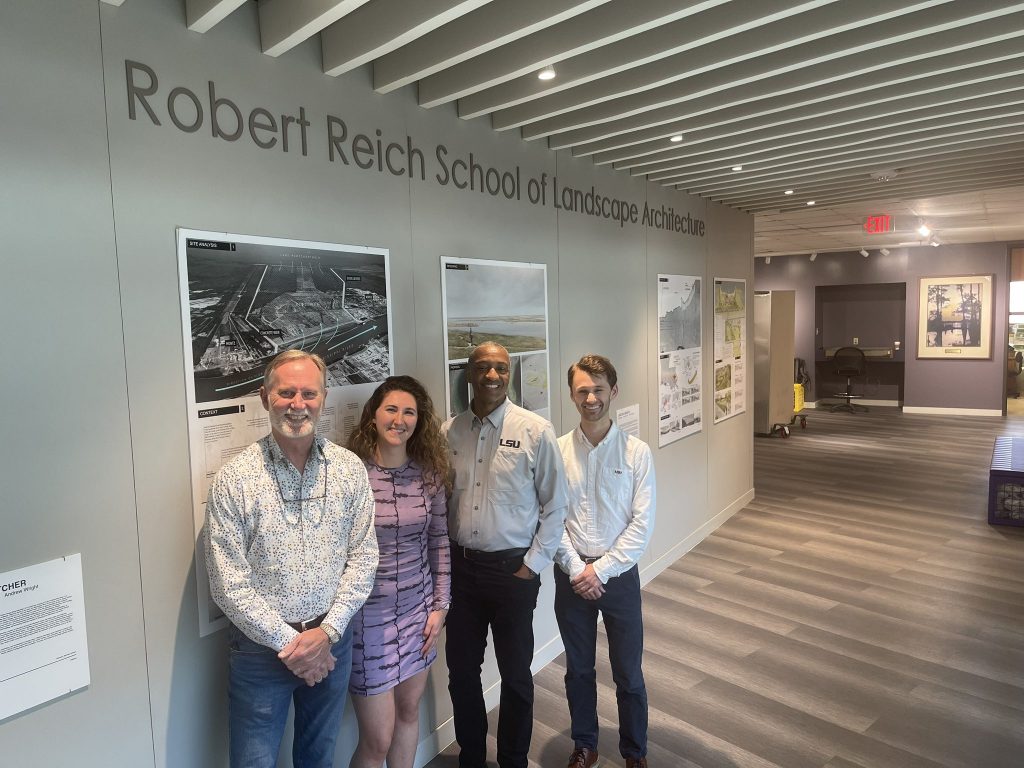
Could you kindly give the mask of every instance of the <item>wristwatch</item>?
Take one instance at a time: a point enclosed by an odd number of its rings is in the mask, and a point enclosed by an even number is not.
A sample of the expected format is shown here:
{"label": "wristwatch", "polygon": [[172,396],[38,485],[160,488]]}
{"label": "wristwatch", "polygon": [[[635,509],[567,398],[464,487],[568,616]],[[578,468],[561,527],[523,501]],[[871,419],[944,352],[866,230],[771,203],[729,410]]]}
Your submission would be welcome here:
{"label": "wristwatch", "polygon": [[331,645],[338,643],[340,640],[340,635],[333,627],[325,623],[321,623],[320,627],[328,637]]}

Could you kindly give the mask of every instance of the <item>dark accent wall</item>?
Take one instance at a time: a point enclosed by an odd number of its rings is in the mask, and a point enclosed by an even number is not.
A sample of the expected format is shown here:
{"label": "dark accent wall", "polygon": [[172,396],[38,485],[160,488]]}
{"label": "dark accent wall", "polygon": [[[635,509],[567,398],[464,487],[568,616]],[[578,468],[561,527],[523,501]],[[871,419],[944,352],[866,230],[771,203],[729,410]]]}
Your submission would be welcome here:
{"label": "dark accent wall", "polygon": [[[1004,406],[1004,362],[1001,350],[1006,344],[1009,265],[1007,243],[984,243],[933,247],[893,248],[888,256],[872,250],[868,259],[855,252],[820,254],[813,263],[806,255],[772,258],[770,265],[757,258],[755,268],[755,290],[796,290],[796,356],[806,359],[813,379],[806,396],[810,402],[830,393],[828,382],[818,388],[813,365],[819,348],[838,345],[833,339],[823,339],[818,331],[826,318],[816,314],[816,291],[823,286],[858,286],[906,283],[904,338],[873,341],[875,332],[883,333],[880,318],[852,322],[837,316],[827,318],[853,339],[851,331],[856,325],[862,346],[887,346],[893,341],[900,340],[905,361],[902,393],[904,406],[919,407],[1002,410]],[[921,277],[992,274],[994,303],[992,345],[995,354],[988,360],[918,360],[916,356],[919,300],[919,281]],[[846,318],[862,312],[847,304]],[[892,387],[881,387],[880,399],[887,399]],[[838,298],[844,294],[836,287],[832,290]],[[832,311],[843,313],[841,305]]]}

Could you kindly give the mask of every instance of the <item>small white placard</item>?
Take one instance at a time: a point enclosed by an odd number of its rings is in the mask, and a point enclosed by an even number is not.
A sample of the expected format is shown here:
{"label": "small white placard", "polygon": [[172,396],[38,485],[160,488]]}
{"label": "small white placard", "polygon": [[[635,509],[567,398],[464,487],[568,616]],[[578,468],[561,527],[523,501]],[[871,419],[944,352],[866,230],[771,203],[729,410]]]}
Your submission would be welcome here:
{"label": "small white placard", "polygon": [[0,574],[0,720],[86,686],[90,683],[84,607],[84,594],[80,553]]}
{"label": "small white placard", "polygon": [[640,419],[639,404],[633,404],[617,409],[615,421],[620,430],[639,439],[639,423]]}

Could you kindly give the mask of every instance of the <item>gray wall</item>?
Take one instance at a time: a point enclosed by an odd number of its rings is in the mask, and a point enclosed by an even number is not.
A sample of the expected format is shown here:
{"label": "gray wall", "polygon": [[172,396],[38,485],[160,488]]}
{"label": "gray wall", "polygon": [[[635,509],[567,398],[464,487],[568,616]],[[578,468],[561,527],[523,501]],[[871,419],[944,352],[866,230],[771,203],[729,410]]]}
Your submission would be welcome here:
{"label": "gray wall", "polygon": [[[796,290],[796,355],[808,361],[814,378],[813,362],[817,348],[834,344],[816,335],[815,310],[815,289],[819,286],[862,285],[885,283],[906,283],[905,338],[901,339],[904,352],[903,406],[912,408],[949,409],[998,412],[1004,408],[1005,364],[1003,352],[1007,335],[1008,277],[1008,246],[1003,242],[932,247],[894,248],[887,257],[873,249],[867,259],[855,252],[819,254],[814,263],[806,256],[773,257],[769,265],[758,258],[755,269],[755,290]],[[916,354],[919,302],[919,281],[922,277],[964,275],[993,274],[994,304],[992,346],[994,353],[989,360],[918,360]],[[844,332],[852,336],[855,328],[862,337],[861,346],[873,346],[867,341],[877,329],[877,316],[858,322],[844,318]],[[827,396],[829,390],[820,392],[813,381],[808,401]],[[883,398],[896,390],[883,382],[879,387]]]}
{"label": "gray wall", "polygon": [[[255,3],[247,4],[205,36],[187,32],[179,0],[134,0],[118,8],[97,2],[37,1],[0,5],[0,147],[5,276],[0,305],[6,327],[20,330],[23,343],[1,375],[10,392],[32,391],[29,420],[17,430],[19,449],[0,467],[5,495],[5,534],[0,540],[0,571],[82,551],[92,683],[88,688],[0,723],[0,750],[5,765],[37,760],[44,744],[49,765],[214,766],[225,765],[225,637],[198,635],[175,231],[177,226],[390,248],[396,369],[422,378],[440,400],[444,390],[439,264],[442,255],[545,263],[548,269],[553,420],[560,433],[573,427],[575,414],[562,383],[567,364],[589,350],[611,355],[621,372],[618,405],[641,404],[641,436],[657,444],[656,274],[701,274],[708,297],[713,277],[752,278],[752,219],[490,130],[486,121],[461,121],[450,107],[425,112],[416,105],[412,88],[383,97],[372,92],[367,68],[338,79],[322,76],[316,40],[274,60],[259,53]],[[700,239],[579,215],[328,162],[323,124],[327,113],[342,117],[353,131],[412,139],[426,151],[443,142],[452,153],[502,168],[520,165],[523,176],[557,175],[560,183],[689,212],[708,221],[708,236]],[[660,502],[655,537],[641,567],[648,580],[752,497],[752,434],[750,412],[712,426],[710,395],[705,400],[703,432],[655,452]],[[295,113],[302,104],[311,123],[308,152],[258,149],[251,141],[226,142],[210,135],[208,120],[196,134],[180,131],[167,119],[165,97],[172,86],[187,86],[204,100],[209,81],[241,107]],[[452,738],[443,661],[434,667],[423,713],[423,756]],[[129,120],[124,59],[144,62],[159,75],[158,127],[143,112]],[[535,622],[538,668],[560,652],[547,573]],[[338,765],[347,763],[355,722],[348,713]],[[705,314],[705,361],[712,350],[710,303]],[[498,674],[489,661],[485,681],[493,686]],[[711,365],[705,365],[705,393],[711,393]]]}

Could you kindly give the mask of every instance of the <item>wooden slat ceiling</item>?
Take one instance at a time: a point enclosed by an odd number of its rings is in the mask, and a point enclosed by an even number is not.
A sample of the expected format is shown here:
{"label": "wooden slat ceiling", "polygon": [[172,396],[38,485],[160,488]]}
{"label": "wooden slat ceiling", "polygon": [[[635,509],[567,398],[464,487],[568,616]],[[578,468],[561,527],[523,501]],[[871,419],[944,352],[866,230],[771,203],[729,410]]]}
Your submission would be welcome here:
{"label": "wooden slat ceiling", "polygon": [[[947,243],[1024,239],[1024,130],[1024,3],[1007,0],[338,0],[258,0],[260,44],[266,54],[277,57],[319,33],[325,73],[336,76],[361,66],[371,66],[373,87],[381,94],[412,84],[424,109],[452,103],[462,119],[488,120],[493,127],[594,162],[754,214],[756,255],[863,248],[863,219],[867,212],[896,215],[900,229],[885,246],[909,240],[918,221],[948,207],[947,196],[987,219],[935,227]],[[183,17],[190,30],[207,31],[246,0],[185,0]],[[540,81],[538,72],[553,66],[555,79]]]}

